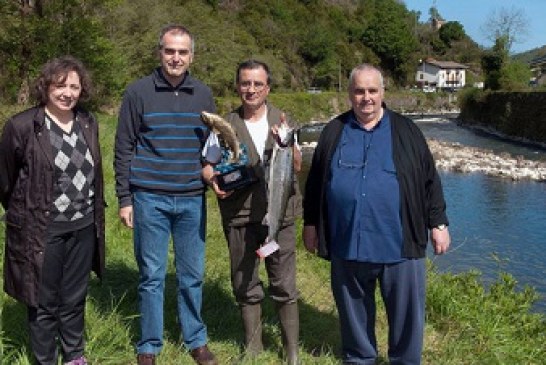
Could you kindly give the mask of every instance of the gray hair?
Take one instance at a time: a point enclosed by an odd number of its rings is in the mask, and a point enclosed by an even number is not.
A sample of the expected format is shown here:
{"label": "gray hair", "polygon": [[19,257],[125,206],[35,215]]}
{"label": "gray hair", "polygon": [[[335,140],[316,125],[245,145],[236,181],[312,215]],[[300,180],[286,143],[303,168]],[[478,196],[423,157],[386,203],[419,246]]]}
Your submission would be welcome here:
{"label": "gray hair", "polygon": [[380,85],[383,90],[385,88],[384,83],[384,79],[382,73],[380,69],[370,64],[364,63],[353,68],[350,74],[348,88],[352,87],[355,78],[357,73],[359,73],[363,71],[374,71],[378,73],[379,75]]}
{"label": "gray hair", "polygon": [[192,55],[194,52],[195,45],[193,36],[187,28],[181,25],[177,24],[170,24],[163,27],[160,32],[159,36],[158,45],[158,49],[162,49],[164,45],[164,36],[168,33],[186,35],[190,38],[191,44],[191,49]]}

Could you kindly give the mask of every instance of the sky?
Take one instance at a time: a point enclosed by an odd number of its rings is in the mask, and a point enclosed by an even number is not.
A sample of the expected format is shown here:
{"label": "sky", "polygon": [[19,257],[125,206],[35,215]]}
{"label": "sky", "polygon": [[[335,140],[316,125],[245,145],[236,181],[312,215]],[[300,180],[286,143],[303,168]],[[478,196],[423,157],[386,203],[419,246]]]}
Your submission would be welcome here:
{"label": "sky", "polygon": [[512,9],[522,10],[525,17],[528,21],[527,34],[521,43],[514,44],[512,48],[512,53],[519,53],[523,52],[546,45],[546,0],[404,0],[408,10],[421,11],[420,23],[429,20],[429,10],[434,3],[440,15],[447,21],[458,21],[464,28],[466,34],[479,44],[487,48],[492,47],[493,43],[486,36],[482,30],[493,12],[498,12],[503,8],[509,11]]}

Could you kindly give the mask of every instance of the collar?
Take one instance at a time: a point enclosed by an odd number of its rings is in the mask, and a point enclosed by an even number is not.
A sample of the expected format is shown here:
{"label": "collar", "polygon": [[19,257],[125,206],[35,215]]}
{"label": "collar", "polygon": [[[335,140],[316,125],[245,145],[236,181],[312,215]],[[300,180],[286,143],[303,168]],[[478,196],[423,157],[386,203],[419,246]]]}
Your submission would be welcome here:
{"label": "collar", "polygon": [[192,91],[195,85],[194,84],[193,79],[190,75],[188,70],[186,72],[182,82],[176,86],[172,86],[166,79],[163,74],[161,67],[157,67],[152,74],[154,84],[157,89],[164,89],[181,91],[182,90]]}
{"label": "collar", "polygon": [[358,121],[355,114],[351,109],[351,111],[348,115],[348,123],[351,127],[352,128],[358,128],[363,130],[367,132],[372,132],[377,129],[380,129],[384,123],[383,122],[384,120],[388,118],[388,114],[387,110],[384,106],[383,109],[383,113],[380,119],[372,128],[368,130],[362,127],[360,123]]}
{"label": "collar", "polygon": [[[40,132],[46,126],[45,122],[46,114],[44,105],[39,105],[41,106],[36,107],[36,112],[33,119],[34,124],[36,132]],[[78,105],[73,109],[74,115],[74,122],[85,122],[87,123],[93,120],[89,116],[88,112],[87,112]]]}

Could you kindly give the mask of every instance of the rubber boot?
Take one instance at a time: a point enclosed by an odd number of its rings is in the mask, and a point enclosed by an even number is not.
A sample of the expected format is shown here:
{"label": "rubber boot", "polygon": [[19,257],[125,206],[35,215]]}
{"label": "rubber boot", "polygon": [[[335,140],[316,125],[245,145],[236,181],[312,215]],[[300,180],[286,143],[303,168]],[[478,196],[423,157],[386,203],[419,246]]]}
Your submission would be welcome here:
{"label": "rubber boot", "polygon": [[244,305],[240,306],[245,336],[245,351],[248,356],[254,357],[263,351],[262,336],[261,308],[261,304],[256,304]]}
{"label": "rubber boot", "polygon": [[290,303],[277,303],[277,309],[280,323],[282,340],[287,362],[288,365],[298,365],[299,363],[298,347],[299,337],[299,314],[297,302],[292,302]]}

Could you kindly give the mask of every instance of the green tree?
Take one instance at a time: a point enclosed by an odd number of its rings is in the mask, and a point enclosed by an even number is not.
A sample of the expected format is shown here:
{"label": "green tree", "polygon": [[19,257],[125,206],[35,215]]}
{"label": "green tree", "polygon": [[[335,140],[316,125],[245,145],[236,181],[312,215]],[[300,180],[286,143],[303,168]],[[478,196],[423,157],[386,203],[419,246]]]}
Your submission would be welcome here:
{"label": "green tree", "polygon": [[407,20],[410,14],[402,3],[394,0],[369,0],[364,2],[364,7],[369,10],[370,15],[374,21],[365,29],[362,40],[364,44],[372,49],[381,59],[381,66],[386,70],[390,70],[397,83],[403,84],[407,81],[408,75],[414,72],[415,56],[414,52],[417,50],[417,43],[412,31],[410,24]]}
{"label": "green tree", "polygon": [[439,36],[442,41],[446,44],[446,46],[450,47],[453,41],[457,41],[461,40],[466,37],[466,32],[465,34],[464,28],[459,22],[455,21],[450,21],[445,24],[440,28],[439,32]]}
{"label": "green tree", "polygon": [[513,91],[523,90],[528,88],[531,75],[530,69],[528,65],[522,62],[514,61],[509,61],[502,69],[500,75],[499,80],[502,90]]}
{"label": "green tree", "polygon": [[336,40],[335,35],[327,28],[322,24],[313,23],[308,29],[300,49],[301,54],[305,60],[311,64],[319,63],[330,57],[334,50],[332,47]]}
{"label": "green tree", "polygon": [[22,104],[28,102],[29,98],[31,77],[35,74],[44,60],[43,53],[43,36],[40,32],[40,24],[39,20],[44,18],[42,1],[5,1],[0,3],[1,30],[0,37],[0,54],[3,61],[0,66],[2,70],[2,87],[4,97],[10,101],[16,101]]}
{"label": "green tree", "polygon": [[26,103],[29,98],[30,83],[37,73],[41,65],[49,59],[63,55],[70,54],[81,59],[90,70],[99,95],[106,96],[118,89],[122,83],[116,72],[120,65],[120,59],[101,25],[99,14],[112,0],[92,0],[84,2],[73,0],[58,0],[38,1],[5,1],[0,4],[0,13],[3,19],[0,36],[0,54],[4,62],[2,66],[2,85],[8,100],[16,100],[20,103]]}
{"label": "green tree", "polygon": [[430,37],[430,44],[432,48],[432,49],[436,55],[441,55],[443,56],[448,51],[449,47],[443,40],[442,41],[436,32]]}
{"label": "green tree", "polygon": [[485,75],[484,86],[486,89],[497,90],[501,89],[501,84],[500,79],[502,74],[501,72],[508,58],[507,41],[507,37],[501,37],[496,40],[495,45],[492,49],[484,54],[482,58],[482,68]]}
{"label": "green tree", "polygon": [[490,51],[486,52],[482,58],[482,65],[485,75],[485,88],[493,90],[506,90],[510,91],[526,89],[528,87],[531,74],[529,66],[521,61],[514,61],[509,58],[508,47],[508,36],[502,36],[496,40],[495,45]]}

